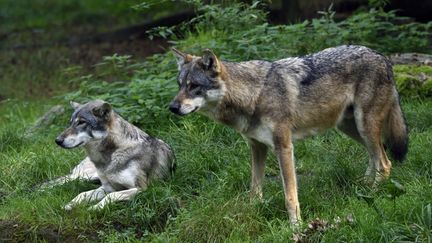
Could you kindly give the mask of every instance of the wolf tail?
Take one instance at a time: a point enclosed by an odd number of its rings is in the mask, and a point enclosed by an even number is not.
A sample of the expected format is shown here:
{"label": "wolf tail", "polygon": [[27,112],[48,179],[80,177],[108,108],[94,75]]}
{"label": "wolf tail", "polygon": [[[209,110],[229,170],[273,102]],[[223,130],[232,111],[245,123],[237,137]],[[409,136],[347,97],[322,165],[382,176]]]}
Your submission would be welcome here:
{"label": "wolf tail", "polygon": [[402,162],[405,158],[408,151],[408,130],[405,119],[402,112],[399,101],[396,99],[388,115],[387,125],[385,131],[385,145],[389,150],[393,158],[399,162]]}
{"label": "wolf tail", "polygon": [[177,166],[177,161],[176,157],[174,153],[173,152],[170,156],[171,164],[170,168],[170,172],[171,176],[173,176],[176,170]]}
{"label": "wolf tail", "polygon": [[166,144],[167,150],[167,155],[166,153],[167,158],[169,165],[168,163],[169,168],[168,169],[171,177],[172,176],[173,176],[176,170],[177,166],[177,159],[173,150],[170,146]]}

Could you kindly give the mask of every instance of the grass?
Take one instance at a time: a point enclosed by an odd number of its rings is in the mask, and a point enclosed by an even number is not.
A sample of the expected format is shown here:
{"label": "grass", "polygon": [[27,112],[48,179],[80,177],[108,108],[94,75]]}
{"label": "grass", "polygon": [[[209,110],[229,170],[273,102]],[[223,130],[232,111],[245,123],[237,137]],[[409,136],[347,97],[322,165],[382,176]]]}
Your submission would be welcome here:
{"label": "grass", "polygon": [[[125,1],[114,1],[110,0],[106,1],[96,0],[89,1],[75,0],[65,0],[60,2],[53,0],[20,1],[4,0],[0,12],[0,19],[2,19],[4,31],[20,31],[28,29],[45,29],[49,28],[53,29],[74,26],[72,25],[94,23],[100,26],[106,26],[132,23],[138,19],[143,19],[139,12],[132,9],[131,6],[143,2],[139,0]],[[50,8],[50,12],[45,10]]]}
{"label": "grass", "polygon": [[62,69],[73,64],[68,59],[73,53],[65,47],[56,47],[54,48],[45,48],[28,51],[21,51],[3,50],[0,70],[2,74],[0,79],[2,83],[2,87],[0,91],[0,100],[5,99],[14,98],[30,100],[37,100],[46,98],[64,93],[71,88]]}
{"label": "grass", "polygon": [[[0,105],[0,158],[3,162],[0,166],[0,235],[0,239],[29,240],[65,240],[70,239],[116,241],[125,240],[185,241],[189,242],[216,241],[285,241],[297,234],[289,226],[283,202],[283,192],[275,159],[272,155],[267,163],[263,202],[250,200],[248,190],[250,178],[249,152],[246,144],[241,137],[232,130],[201,117],[191,116],[159,129],[152,129],[150,133],[167,141],[176,151],[178,162],[178,171],[170,181],[154,183],[148,191],[140,193],[133,201],[114,204],[99,212],[88,212],[85,205],[70,212],[63,211],[61,207],[81,191],[96,187],[90,183],[72,182],[47,192],[40,192],[33,189],[36,184],[66,173],[85,156],[79,149],[69,151],[57,147],[53,141],[67,123],[67,115],[60,117],[51,125],[26,138],[22,134],[54,101],[39,104],[19,101],[8,101]],[[406,193],[394,201],[389,199],[385,185],[376,190],[365,187],[360,181],[366,167],[367,155],[362,147],[335,130],[295,143],[296,162],[299,179],[299,194],[304,222],[310,222],[317,218],[327,221],[335,226],[322,231],[317,230],[307,231],[304,237],[312,241],[358,240],[367,241],[428,241],[432,240],[430,206],[432,195],[431,181],[432,169],[431,159],[432,153],[426,145],[432,143],[432,121],[430,113],[431,100],[407,101],[402,103],[410,129],[410,151],[405,164],[395,164],[391,177],[406,187]],[[382,216],[358,196],[358,190],[372,196],[377,206],[382,212]],[[352,215],[353,221],[346,221]]]}
{"label": "grass", "polygon": [[145,12],[132,9],[131,7],[141,3],[141,0],[120,1],[110,0],[94,0],[90,1],[80,0],[67,0],[63,1],[47,0],[24,0],[20,1],[4,0],[0,2],[0,84],[0,100],[17,98],[21,100],[39,100],[62,94],[73,89],[77,89],[77,85],[70,84],[69,80],[75,78],[74,74],[85,75],[87,71],[96,69],[93,65],[99,62],[102,56],[111,55],[115,53],[131,55],[138,59],[160,51],[163,44],[156,42],[149,44],[148,40],[137,39],[121,42],[109,43],[105,42],[99,43],[87,42],[80,45],[67,46],[62,42],[68,42],[78,38],[85,38],[101,32],[110,32],[125,27],[142,23],[160,17],[161,12],[165,14],[177,6],[168,2],[156,6],[165,9],[156,13],[149,11]]}
{"label": "grass", "polygon": [[[106,58],[105,62],[113,61],[113,65],[93,65],[97,55],[87,62],[79,58],[82,52],[60,47],[49,47],[26,51],[2,51],[0,109],[0,241],[80,241],[131,242],[143,241],[166,242],[211,242],[228,241],[285,242],[294,238],[312,242],[361,241],[369,242],[388,241],[432,242],[432,153],[428,146],[432,141],[432,101],[429,96],[418,94],[416,99],[404,98],[402,104],[410,129],[410,150],[405,164],[395,164],[390,178],[404,185],[405,193],[393,199],[389,197],[392,182],[385,183],[374,189],[367,187],[361,182],[367,163],[367,154],[364,148],[335,130],[295,143],[296,164],[299,181],[299,197],[304,225],[294,230],[288,223],[277,162],[274,155],[268,156],[263,202],[251,200],[248,193],[250,181],[249,149],[242,137],[233,130],[198,115],[179,118],[172,115],[165,107],[174,94],[175,63],[171,55],[165,54],[150,57],[143,62],[135,60],[122,67],[125,56],[115,55]],[[140,124],[145,131],[168,142],[175,149],[178,165],[176,175],[168,181],[156,182],[146,191],[139,194],[131,201],[112,204],[100,212],[88,212],[84,204],[69,213],[61,208],[80,192],[97,186],[91,183],[73,182],[42,192],[36,190],[36,185],[69,172],[85,155],[80,149],[64,150],[55,145],[54,140],[67,124],[71,110],[29,136],[25,132],[42,114],[55,104],[67,105],[62,94],[75,87],[67,81],[85,75],[89,77],[76,93],[65,96],[86,99],[99,95],[112,101],[116,109],[128,119]],[[331,31],[317,40],[311,37],[326,31],[343,29],[344,38],[362,32],[342,26],[362,23],[370,17],[359,15],[335,28],[332,19],[287,26],[258,25],[248,18],[261,19],[259,12],[227,11],[220,13],[216,7],[207,7],[211,10],[198,25],[196,32],[186,32],[184,40],[176,40],[176,44],[188,51],[211,47],[224,58],[235,60],[258,58],[274,59],[287,55],[303,54],[338,42],[339,31]],[[12,1],[6,0],[0,11],[0,18],[6,19],[5,30],[12,31],[30,28],[52,29],[90,22],[95,15],[101,22],[94,22],[96,29],[103,30],[109,25],[132,23],[135,17],[114,20],[130,10],[120,3],[109,1],[87,1],[76,0],[71,12],[65,11],[71,0],[60,2],[54,7],[61,10],[47,13],[46,18]],[[396,66],[395,71],[400,81],[417,79],[420,73],[430,74],[429,68]],[[102,10],[99,16],[93,12],[118,3],[118,15]],[[29,40],[28,34],[8,38],[9,42]],[[373,35],[362,42],[360,35],[351,42],[368,43],[375,40]],[[46,9],[41,3],[53,4],[53,1],[35,1],[35,8]],[[100,80],[122,81],[131,79],[131,83],[99,83]],[[41,38],[47,40],[65,34],[58,33]],[[238,26],[232,23],[229,16],[238,17]],[[212,29],[214,19],[220,20],[217,29]],[[368,24],[358,28],[374,31]],[[70,60],[71,55],[78,56],[74,62]],[[96,49],[83,47],[84,51]]]}

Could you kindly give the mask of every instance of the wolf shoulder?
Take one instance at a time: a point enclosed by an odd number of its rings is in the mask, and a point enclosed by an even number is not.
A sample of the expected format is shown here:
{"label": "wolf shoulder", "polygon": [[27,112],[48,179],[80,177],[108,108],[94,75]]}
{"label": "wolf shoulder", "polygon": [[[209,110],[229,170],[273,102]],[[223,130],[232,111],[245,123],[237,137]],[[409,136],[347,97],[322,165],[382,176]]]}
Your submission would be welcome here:
{"label": "wolf shoulder", "polygon": [[141,154],[140,164],[144,171],[148,172],[149,177],[154,178],[165,178],[170,176],[174,172],[176,164],[175,156],[173,151],[171,147],[166,143],[160,139],[149,136],[147,139],[147,141],[140,146],[138,154]]}

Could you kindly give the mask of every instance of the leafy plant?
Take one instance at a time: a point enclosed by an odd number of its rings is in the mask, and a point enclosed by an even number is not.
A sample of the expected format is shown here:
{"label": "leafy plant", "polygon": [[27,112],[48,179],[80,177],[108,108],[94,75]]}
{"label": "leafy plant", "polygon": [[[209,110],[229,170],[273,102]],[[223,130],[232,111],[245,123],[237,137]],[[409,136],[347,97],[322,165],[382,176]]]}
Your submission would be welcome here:
{"label": "leafy plant", "polygon": [[[98,67],[95,74],[83,76],[80,88],[77,92],[70,93],[64,97],[67,100],[72,100],[84,102],[94,99],[102,99],[112,103],[115,109],[132,122],[138,124],[146,124],[147,128],[153,125],[161,125],[160,120],[168,121],[170,115],[167,111],[167,105],[177,84],[175,83],[176,70],[171,68],[175,63],[169,55],[154,55],[142,63],[129,63],[129,57],[115,55],[105,59]],[[132,79],[130,83],[124,82],[128,79]],[[104,80],[112,80],[109,82]]]}

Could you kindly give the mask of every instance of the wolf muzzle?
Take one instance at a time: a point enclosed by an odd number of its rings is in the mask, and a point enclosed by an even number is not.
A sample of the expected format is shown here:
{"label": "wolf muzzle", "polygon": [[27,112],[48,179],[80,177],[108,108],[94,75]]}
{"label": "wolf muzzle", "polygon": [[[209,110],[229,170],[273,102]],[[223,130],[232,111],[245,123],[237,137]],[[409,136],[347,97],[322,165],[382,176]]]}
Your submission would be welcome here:
{"label": "wolf muzzle", "polygon": [[64,138],[60,137],[57,137],[55,140],[56,144],[62,147],[63,147]]}
{"label": "wolf muzzle", "polygon": [[69,147],[65,146],[64,142],[65,140],[65,138],[61,136],[60,136],[55,139],[55,143],[61,147],[66,149],[70,149],[76,147],[77,147],[83,143],[81,143],[73,147]]}
{"label": "wolf muzzle", "polygon": [[181,105],[180,103],[176,101],[172,101],[169,106],[169,110],[173,113],[179,115],[183,115],[180,111]]}

